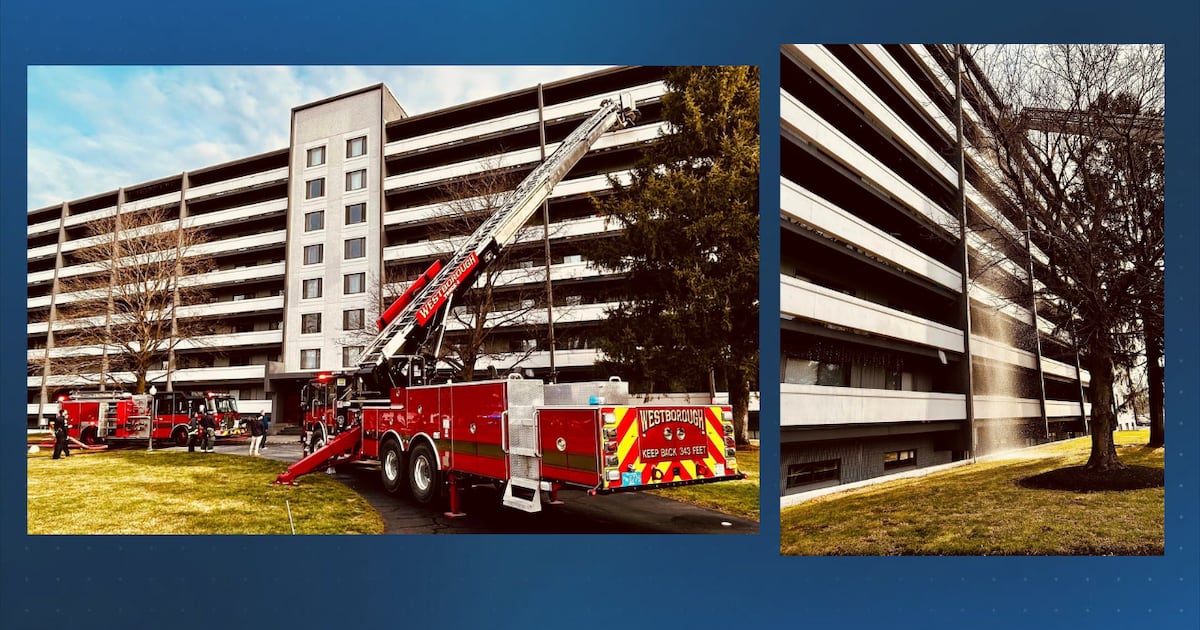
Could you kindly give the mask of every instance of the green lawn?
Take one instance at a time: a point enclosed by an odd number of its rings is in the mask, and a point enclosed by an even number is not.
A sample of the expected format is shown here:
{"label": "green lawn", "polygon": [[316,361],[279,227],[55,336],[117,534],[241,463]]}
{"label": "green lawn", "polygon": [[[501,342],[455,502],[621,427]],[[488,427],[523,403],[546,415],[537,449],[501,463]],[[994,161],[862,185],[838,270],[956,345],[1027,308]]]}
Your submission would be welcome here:
{"label": "green lawn", "polygon": [[747,479],[742,480],[692,486],[685,486],[652,491],[655,494],[679,501],[717,510],[725,513],[758,521],[760,509],[759,504],[759,449],[755,447],[744,447],[738,449],[736,457],[739,471],[747,474]]}
{"label": "green lawn", "polygon": [[28,534],[290,534],[288,502],[297,534],[382,533],[382,518],[364,499],[346,487],[322,475],[307,475],[298,487],[270,486],[281,469],[280,461],[214,453],[189,453],[180,449],[154,451],[130,450],[95,452],[72,451],[72,457],[52,460],[47,449],[27,458]]}
{"label": "green lawn", "polygon": [[[1159,555],[1164,551],[1164,488],[1119,492],[1080,493],[1022,488],[1015,484],[1018,479],[1051,470],[1086,463],[1091,438],[1081,438],[1023,450],[1001,459],[964,466],[920,478],[891,481],[858,490],[826,496],[784,510],[781,515],[781,552],[786,555]],[[1163,450],[1145,448],[1149,431],[1117,432],[1119,458],[1126,464],[1163,467]]]}

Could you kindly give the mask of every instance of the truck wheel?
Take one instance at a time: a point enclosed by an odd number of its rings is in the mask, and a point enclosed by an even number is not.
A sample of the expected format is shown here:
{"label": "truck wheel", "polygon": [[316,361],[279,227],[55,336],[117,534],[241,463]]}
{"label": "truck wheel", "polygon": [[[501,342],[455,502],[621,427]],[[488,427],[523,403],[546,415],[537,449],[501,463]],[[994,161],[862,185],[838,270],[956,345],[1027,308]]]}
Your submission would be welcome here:
{"label": "truck wheel", "polygon": [[98,435],[98,430],[94,427],[86,427],[81,434],[80,439],[84,444],[91,445],[98,444],[99,440]]}
{"label": "truck wheel", "polygon": [[318,422],[309,433],[309,440],[307,452],[309,454],[314,453],[325,445],[327,441],[327,431],[325,425]]}
{"label": "truck wheel", "polygon": [[432,501],[437,495],[438,488],[437,479],[437,469],[433,454],[428,444],[421,442],[412,448],[409,455],[409,462],[408,473],[410,491],[415,501],[422,504],[426,504]]}
{"label": "truck wheel", "polygon": [[387,492],[394,494],[399,491],[403,484],[404,478],[404,457],[399,445],[396,440],[390,439],[385,443],[381,457],[381,464],[380,469],[382,482]]}
{"label": "truck wheel", "polygon": [[172,438],[173,442],[176,446],[183,447],[187,445],[188,441],[188,434],[185,427],[177,427],[172,433]]}

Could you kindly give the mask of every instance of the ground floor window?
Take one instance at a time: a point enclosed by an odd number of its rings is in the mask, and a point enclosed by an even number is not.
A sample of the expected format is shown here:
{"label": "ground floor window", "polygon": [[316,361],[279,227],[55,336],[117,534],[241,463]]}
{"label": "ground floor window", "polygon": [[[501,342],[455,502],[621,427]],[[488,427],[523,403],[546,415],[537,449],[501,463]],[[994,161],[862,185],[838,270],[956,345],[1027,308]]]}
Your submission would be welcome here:
{"label": "ground floor window", "polygon": [[785,487],[790,488],[800,487],[823,482],[840,480],[840,459],[788,465]]}
{"label": "ground floor window", "polygon": [[916,449],[910,449],[908,450],[892,451],[884,453],[884,470],[890,470],[912,466],[916,466]]}

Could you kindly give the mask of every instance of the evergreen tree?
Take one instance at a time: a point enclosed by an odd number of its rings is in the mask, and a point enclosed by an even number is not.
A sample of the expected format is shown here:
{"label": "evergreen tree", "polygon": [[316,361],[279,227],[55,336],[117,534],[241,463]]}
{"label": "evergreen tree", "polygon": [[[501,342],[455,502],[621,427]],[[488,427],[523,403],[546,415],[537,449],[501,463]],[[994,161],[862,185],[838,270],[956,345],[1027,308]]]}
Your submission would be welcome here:
{"label": "evergreen tree", "polygon": [[718,376],[729,390],[738,444],[747,444],[745,429],[751,383],[757,382],[758,346],[758,298],[759,72],[755,67],[682,67],[669,72],[661,109],[668,129],[658,142],[648,146],[627,187],[613,182],[617,192],[596,202],[601,215],[622,228],[618,236],[598,242],[588,254],[599,266],[628,273],[621,306],[608,314],[598,345],[611,361],[649,390],[708,387],[710,376]]}

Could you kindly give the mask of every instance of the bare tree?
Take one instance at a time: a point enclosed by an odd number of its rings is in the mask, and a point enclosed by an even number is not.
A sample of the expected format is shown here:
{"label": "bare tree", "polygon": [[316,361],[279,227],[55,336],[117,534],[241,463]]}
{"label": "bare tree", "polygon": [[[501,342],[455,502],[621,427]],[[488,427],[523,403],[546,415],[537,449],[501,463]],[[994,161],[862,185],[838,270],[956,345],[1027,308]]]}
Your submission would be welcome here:
{"label": "bare tree", "polygon": [[207,290],[194,281],[194,277],[214,268],[210,257],[199,255],[198,248],[208,241],[203,231],[183,228],[170,208],[160,207],[141,211],[120,213],[90,223],[84,247],[74,252],[71,269],[83,272],[59,278],[57,317],[53,324],[56,348],[49,356],[48,375],[68,375],[106,387],[130,388],[143,394],[148,384],[148,374],[174,359],[174,351],[184,339],[196,343],[212,330],[210,322],[199,313],[184,313],[185,306],[207,303]]}
{"label": "bare tree", "polygon": [[[456,380],[472,381],[480,360],[491,359],[502,364],[499,371],[510,371],[538,349],[532,344],[511,345],[508,339],[515,336],[523,340],[543,338],[544,334],[539,325],[545,306],[545,265],[541,257],[522,256],[517,247],[510,246],[501,250],[494,262],[477,278],[472,288],[450,305],[451,310],[446,319],[447,330],[437,358],[454,366]],[[440,190],[447,200],[439,208],[429,228],[432,242],[442,258],[450,257],[465,237],[473,232],[507,202],[519,180],[511,170],[500,168],[494,159],[484,159],[480,174],[447,183]],[[390,267],[385,272],[376,310],[381,313],[400,296],[424,269]],[[372,338],[376,329],[372,321],[361,333],[348,334],[343,345],[359,345]]]}
{"label": "bare tree", "polygon": [[[991,141],[981,149],[991,160],[1002,200],[1025,213],[1031,240],[1048,258],[1048,272],[1037,277],[1046,284],[1039,296],[1066,305],[1087,367],[1091,375],[1092,449],[1087,468],[1099,471],[1123,467],[1116,454],[1112,433],[1116,426],[1114,388],[1118,367],[1132,364],[1145,347],[1151,365],[1161,366],[1163,171],[1162,167],[1163,53],[1162,46],[1087,45],[999,46],[979,52],[1001,107],[983,116]],[[1158,396],[1161,423],[1161,381],[1156,395],[1154,380],[1162,377],[1151,370],[1150,400]]]}

